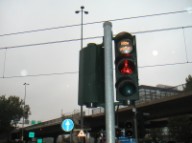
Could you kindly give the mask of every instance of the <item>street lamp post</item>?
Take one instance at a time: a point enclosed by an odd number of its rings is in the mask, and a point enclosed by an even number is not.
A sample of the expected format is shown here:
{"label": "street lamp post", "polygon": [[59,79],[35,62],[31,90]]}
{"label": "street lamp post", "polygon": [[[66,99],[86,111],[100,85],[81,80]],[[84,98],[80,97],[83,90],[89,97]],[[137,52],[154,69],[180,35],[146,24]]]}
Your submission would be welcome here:
{"label": "street lamp post", "polygon": [[25,116],[24,118],[25,111],[25,107],[26,93],[26,86],[30,84],[27,83],[22,84],[25,86],[25,92],[23,104],[23,115],[22,128],[22,143],[24,140],[24,120]]}
{"label": "street lamp post", "polygon": [[88,14],[88,11],[84,11],[84,6],[79,7],[82,9],[80,10],[75,11],[76,14],[81,13],[81,50],[83,47],[83,14]]}
{"label": "street lamp post", "polygon": [[[88,11],[84,11],[84,6],[79,7],[82,9],[80,10],[75,11],[76,14],[81,13],[81,50],[83,47],[83,16],[84,14],[88,14]],[[80,107],[81,113],[81,129],[83,129],[83,106]]]}

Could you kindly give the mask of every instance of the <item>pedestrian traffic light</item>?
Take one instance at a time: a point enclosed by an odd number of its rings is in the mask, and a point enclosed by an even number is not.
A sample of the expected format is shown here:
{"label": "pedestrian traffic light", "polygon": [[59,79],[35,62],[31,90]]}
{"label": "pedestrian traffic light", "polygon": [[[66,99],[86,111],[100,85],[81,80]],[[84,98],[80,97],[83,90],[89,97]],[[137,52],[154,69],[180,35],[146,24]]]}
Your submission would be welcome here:
{"label": "pedestrian traffic light", "polygon": [[116,83],[115,82],[116,89],[116,100],[122,102],[129,101],[127,100],[134,101],[139,99],[138,79],[137,59],[136,41],[136,37],[131,35],[130,33],[125,32],[121,32],[114,37],[115,45],[115,63]]}
{"label": "pedestrian traffic light", "polygon": [[133,121],[126,121],[125,124],[125,136],[128,137],[134,137],[134,126]]}
{"label": "pedestrian traffic light", "polygon": [[102,45],[103,44],[98,45],[94,43],[89,43],[86,48],[81,49],[80,54],[79,76],[79,86],[78,101],[78,105],[82,106],[84,105],[88,107],[88,108],[97,107],[103,104],[104,104],[105,99],[104,94],[104,49]]}
{"label": "pedestrian traffic light", "polygon": [[115,136],[118,138],[122,136],[122,133],[120,128],[115,128]]}

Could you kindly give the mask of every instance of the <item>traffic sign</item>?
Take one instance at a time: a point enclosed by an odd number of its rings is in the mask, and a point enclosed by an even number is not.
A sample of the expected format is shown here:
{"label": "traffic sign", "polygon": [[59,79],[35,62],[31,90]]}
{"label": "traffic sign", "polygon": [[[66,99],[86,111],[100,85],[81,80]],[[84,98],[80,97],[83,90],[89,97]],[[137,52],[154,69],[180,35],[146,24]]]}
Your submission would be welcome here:
{"label": "traffic sign", "polygon": [[63,120],[63,121],[61,125],[62,129],[66,132],[71,132],[69,131],[73,130],[74,126],[74,122],[70,119],[67,119]]}
{"label": "traffic sign", "polygon": [[40,139],[37,139],[37,143],[43,143],[43,139],[42,138],[38,138]]}
{"label": "traffic sign", "polygon": [[78,133],[78,137],[85,137],[86,136],[83,130],[80,130],[79,135]]}
{"label": "traffic sign", "polygon": [[29,132],[28,137],[30,138],[34,138],[35,136],[35,132]]}
{"label": "traffic sign", "polygon": [[136,142],[135,138],[130,138],[122,136],[120,137],[119,137],[118,141],[121,143],[136,143]]}

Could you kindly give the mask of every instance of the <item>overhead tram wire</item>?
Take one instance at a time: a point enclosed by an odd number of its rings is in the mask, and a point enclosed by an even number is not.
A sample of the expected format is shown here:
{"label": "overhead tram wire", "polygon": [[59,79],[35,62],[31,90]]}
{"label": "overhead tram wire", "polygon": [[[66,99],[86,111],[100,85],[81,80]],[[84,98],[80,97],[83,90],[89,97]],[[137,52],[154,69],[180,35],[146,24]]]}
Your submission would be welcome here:
{"label": "overhead tram wire", "polygon": [[30,33],[41,32],[45,31],[54,30],[66,28],[75,27],[75,26],[79,26],[79,24],[75,24],[77,25],[74,25],[60,26],[47,28],[37,29],[24,31],[16,32],[1,34],[0,37],[8,36],[15,35],[25,34]]}
{"label": "overhead tram wire", "polygon": [[72,72],[62,72],[58,73],[60,72],[56,73],[46,73],[42,74],[44,73],[38,74],[33,74],[24,76],[20,75],[6,76],[0,77],[1,78],[22,78],[31,77],[35,77],[50,76],[57,76],[58,74],[58,76],[62,75],[66,75],[71,74],[69,75],[73,74],[77,74],[78,72],[79,71],[76,71]]}
{"label": "overhead tram wire", "polygon": [[[17,48],[28,47],[35,46],[46,45],[53,44],[62,43],[69,42],[78,41],[82,39],[70,39],[68,40],[64,40],[56,41],[46,42],[38,43],[30,44],[20,45],[10,46],[4,47],[0,47],[0,50],[9,49]],[[158,32],[162,31],[175,30],[179,29],[192,28],[192,25],[187,25],[189,26],[174,27],[169,28],[157,29],[143,31],[133,32],[130,33],[134,34],[140,34],[147,33]],[[83,38],[83,40],[96,39],[103,38],[103,36],[94,36],[96,37],[91,37]]]}
{"label": "overhead tram wire", "polygon": [[[35,46],[49,44],[53,44],[65,42],[70,42],[79,40],[81,39],[71,39],[71,40],[55,41],[51,42],[39,43],[34,44],[20,45],[16,46],[4,47],[0,48],[0,50],[5,49],[7,52],[7,49],[16,48],[27,47],[31,46]],[[24,77],[28,77],[45,76],[59,75],[70,74],[74,74],[78,73],[78,71],[76,72],[68,72],[56,73],[40,74],[33,75],[21,76],[4,76],[4,72],[3,75],[3,77],[0,77],[1,78],[13,78]],[[135,34],[145,33],[156,32],[168,30],[174,30],[178,29],[191,28],[192,26],[187,26],[183,27],[177,27],[161,29],[153,30],[143,31],[135,32],[131,32]],[[180,65],[187,64],[191,64],[192,62],[188,61],[188,57],[186,62],[178,63],[174,63],[158,65],[150,65],[138,67],[141,68],[148,68],[164,66]],[[98,36],[96,37],[92,37],[84,38],[84,40],[92,39],[97,38],[102,38],[102,36]]]}
{"label": "overhead tram wire", "polygon": [[[76,71],[72,72],[64,72],[56,73],[52,73],[42,74],[44,73],[40,74],[33,74],[24,76],[20,75],[6,76],[0,77],[1,78],[6,78],[4,79],[13,78],[22,78],[31,77],[35,77],[50,76],[55,76],[59,75],[58,76],[62,75],[73,74],[78,74],[79,72],[80,71]],[[192,64],[192,60],[191,62],[187,61],[188,62],[176,63],[163,64],[157,65],[153,65],[141,66],[137,68],[143,68],[141,69],[146,68],[161,67],[168,66],[181,65],[188,64]]]}
{"label": "overhead tram wire", "polygon": [[148,30],[144,31],[140,31],[132,32],[132,34],[135,34],[133,35],[138,34],[142,34],[146,33],[159,32],[164,31],[175,30],[179,29],[192,28],[192,25],[189,25],[187,26],[173,27],[160,29]]}
{"label": "overhead tram wire", "polygon": [[[40,32],[44,31],[55,30],[59,29],[68,28],[72,27],[81,26],[81,24],[76,24],[72,25],[62,26],[52,27],[39,29],[29,30],[24,31],[16,32],[1,34],[0,37],[15,35],[25,34],[29,33]],[[165,15],[175,14],[189,12],[186,10],[180,10],[180,11],[164,12],[165,13],[150,14],[141,16],[137,16],[125,18],[116,19],[106,20],[111,22],[115,21],[118,21],[132,19],[136,19],[140,18],[151,17]],[[89,25],[93,24],[102,23],[106,21],[98,21],[96,22],[85,23],[82,25]]]}
{"label": "overhead tram wire", "polygon": [[190,64],[192,63],[192,60],[191,62],[187,61],[186,62],[176,63],[160,64],[158,65],[151,65],[141,66],[137,68],[148,68],[157,67],[170,66],[177,65]]}
{"label": "overhead tram wire", "polygon": [[[19,48],[26,47],[36,46],[45,45],[53,44],[62,43],[69,42],[78,41],[82,39],[68,39],[70,40],[66,40],[54,41],[48,42],[36,43],[32,44],[20,45],[10,46],[4,47],[0,47],[0,50],[7,49]],[[83,39],[85,40],[94,39],[98,38],[102,38],[102,36],[98,36],[94,37],[89,37]]]}
{"label": "overhead tram wire", "polygon": [[[6,49],[19,48],[24,47],[35,46],[53,44],[67,42],[71,42],[80,40],[82,39],[71,39],[69,40],[65,40],[48,42],[38,43],[32,44],[20,45],[4,47],[0,47],[0,50]],[[7,36],[23,34],[37,32],[52,30],[71,27],[78,26],[80,26],[80,24],[76,24],[78,25],[61,26],[48,28],[32,30],[19,32],[11,33],[4,34],[0,35],[0,37]],[[118,21],[123,20],[140,18],[156,16],[172,14],[183,13],[188,11],[186,10],[181,10],[183,11],[178,11],[163,13],[155,14],[140,16],[126,18],[109,20],[107,21]],[[67,72],[55,73],[41,74],[22,76],[6,76],[0,77],[1,78],[11,78],[28,77],[46,76],[62,75],[67,74],[77,74],[78,72],[78,71],[76,72]],[[132,34],[138,34],[156,32],[170,30],[182,29],[187,28],[191,28],[192,26],[192,25],[187,25],[189,26],[176,27],[160,29],[149,30],[145,31],[132,32]],[[186,61],[188,62],[178,63],[166,64],[158,65],[154,65],[142,66],[138,68],[148,68],[153,67],[166,66],[186,64],[191,64],[192,62]],[[85,40],[98,38],[102,38],[104,36],[97,36],[95,37],[89,37],[83,39]],[[84,25],[94,24],[98,23],[102,23],[105,21],[98,21],[100,22],[85,23]]]}

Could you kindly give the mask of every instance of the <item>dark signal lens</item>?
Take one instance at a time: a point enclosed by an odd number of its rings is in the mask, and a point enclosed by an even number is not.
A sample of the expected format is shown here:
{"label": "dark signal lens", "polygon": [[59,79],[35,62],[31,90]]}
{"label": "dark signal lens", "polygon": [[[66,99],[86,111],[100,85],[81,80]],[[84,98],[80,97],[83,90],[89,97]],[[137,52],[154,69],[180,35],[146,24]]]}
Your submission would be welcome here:
{"label": "dark signal lens", "polygon": [[126,133],[125,134],[129,137],[133,136],[133,132],[129,130],[128,130],[124,132]]}
{"label": "dark signal lens", "polygon": [[130,122],[127,122],[125,125],[126,128],[132,128],[133,126],[134,125]]}
{"label": "dark signal lens", "polygon": [[133,95],[136,91],[136,87],[132,82],[128,81],[125,81],[121,83],[120,82],[118,87],[120,94],[121,92],[121,95],[126,97],[129,96]]}
{"label": "dark signal lens", "polygon": [[121,74],[128,74],[129,75],[133,73],[135,69],[134,63],[131,61],[127,59],[122,59],[124,60],[121,60],[118,66],[118,69]]}

